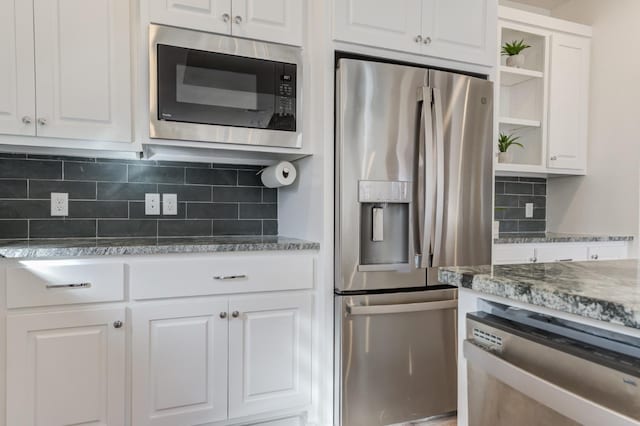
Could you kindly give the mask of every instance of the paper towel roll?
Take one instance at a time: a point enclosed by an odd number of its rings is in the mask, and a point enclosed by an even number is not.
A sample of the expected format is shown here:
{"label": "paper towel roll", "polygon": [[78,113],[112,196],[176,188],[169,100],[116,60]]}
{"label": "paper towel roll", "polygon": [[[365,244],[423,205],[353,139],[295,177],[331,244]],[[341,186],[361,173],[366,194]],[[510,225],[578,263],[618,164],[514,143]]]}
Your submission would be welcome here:
{"label": "paper towel roll", "polygon": [[295,181],[297,173],[295,168],[290,162],[283,161],[275,165],[263,169],[261,176],[262,181],[265,186],[271,188],[275,188],[290,185]]}

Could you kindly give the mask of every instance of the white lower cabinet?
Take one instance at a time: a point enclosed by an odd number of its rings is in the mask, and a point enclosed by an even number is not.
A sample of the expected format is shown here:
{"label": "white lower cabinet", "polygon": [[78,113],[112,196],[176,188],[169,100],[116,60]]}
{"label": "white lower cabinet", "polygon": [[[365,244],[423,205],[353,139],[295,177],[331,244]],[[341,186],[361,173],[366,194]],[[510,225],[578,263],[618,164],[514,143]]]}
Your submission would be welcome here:
{"label": "white lower cabinet", "polygon": [[625,259],[629,257],[629,243],[622,241],[611,241],[613,242],[553,243],[517,244],[499,244],[494,246],[494,255],[493,264],[497,265],[508,264],[539,263],[544,263],[568,261],[607,260]]}
{"label": "white lower cabinet", "polygon": [[158,426],[197,425],[227,419],[227,364],[228,328],[226,316],[227,298],[219,298],[202,302],[196,301],[155,304],[132,308],[132,370],[133,424]]}
{"label": "white lower cabinet", "polygon": [[260,296],[217,297],[205,299],[150,302],[132,307],[132,349],[133,423],[137,426],[193,426],[304,406],[310,402],[311,388],[311,295],[290,293]]}
{"label": "white lower cabinet", "polygon": [[311,362],[311,298],[307,295],[291,294],[287,295],[231,298],[228,306],[232,316],[229,325],[229,417],[234,418],[241,417],[305,405],[310,402],[311,386],[310,366]]}
{"label": "white lower cabinet", "polygon": [[124,308],[8,315],[7,323],[7,426],[44,426],[99,425],[120,426],[125,424],[125,349]]}

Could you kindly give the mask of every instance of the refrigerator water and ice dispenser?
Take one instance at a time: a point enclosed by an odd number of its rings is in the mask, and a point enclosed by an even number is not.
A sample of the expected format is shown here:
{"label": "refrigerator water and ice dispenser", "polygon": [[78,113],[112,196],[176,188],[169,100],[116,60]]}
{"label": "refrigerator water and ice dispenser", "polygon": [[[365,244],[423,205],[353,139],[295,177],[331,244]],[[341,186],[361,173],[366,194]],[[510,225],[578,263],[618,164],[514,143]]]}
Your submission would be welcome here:
{"label": "refrigerator water and ice dispenser", "polygon": [[360,207],[360,262],[357,270],[365,272],[409,269],[409,239],[411,196],[411,183],[399,181],[359,181],[358,196]]}

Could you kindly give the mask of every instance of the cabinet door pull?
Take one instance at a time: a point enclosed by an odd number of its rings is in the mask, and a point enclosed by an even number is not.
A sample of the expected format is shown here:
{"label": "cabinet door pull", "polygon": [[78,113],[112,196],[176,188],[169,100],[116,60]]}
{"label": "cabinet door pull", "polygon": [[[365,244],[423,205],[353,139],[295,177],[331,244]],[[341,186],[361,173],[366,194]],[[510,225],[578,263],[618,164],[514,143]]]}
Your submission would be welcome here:
{"label": "cabinet door pull", "polygon": [[81,283],[61,284],[50,284],[46,285],[46,289],[56,289],[65,288],[72,289],[91,288],[91,285],[92,286],[90,282],[85,282]]}
{"label": "cabinet door pull", "polygon": [[121,328],[123,326],[123,322],[118,320],[113,323],[113,327],[117,329]]}
{"label": "cabinet door pull", "polygon": [[220,312],[219,316],[220,316],[221,319],[226,319],[227,317],[227,312]]}
{"label": "cabinet door pull", "polygon": [[232,317],[234,318],[238,318],[240,314],[239,311],[235,311],[232,313]]}
{"label": "cabinet door pull", "polygon": [[599,256],[598,254],[593,254],[592,256],[591,254],[591,259],[594,260],[598,260]]}
{"label": "cabinet door pull", "polygon": [[239,274],[235,275],[217,275],[213,277],[216,280],[222,280],[220,281],[229,280],[244,279],[249,277],[245,274]]}
{"label": "cabinet door pull", "polygon": [[225,13],[223,14],[222,15],[222,21],[226,23],[230,21],[230,14],[226,13]]}
{"label": "cabinet door pull", "polygon": [[242,22],[242,17],[238,15],[234,19],[234,23],[237,24],[241,24]]}

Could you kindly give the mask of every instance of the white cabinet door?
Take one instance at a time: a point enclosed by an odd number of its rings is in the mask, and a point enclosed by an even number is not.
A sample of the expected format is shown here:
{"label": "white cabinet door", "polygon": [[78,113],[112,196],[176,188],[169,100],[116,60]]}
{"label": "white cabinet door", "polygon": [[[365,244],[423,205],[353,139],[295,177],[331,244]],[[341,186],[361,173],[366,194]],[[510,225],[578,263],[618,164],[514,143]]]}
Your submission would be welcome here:
{"label": "white cabinet door", "polygon": [[556,244],[546,244],[535,249],[537,262],[543,263],[565,261],[583,261],[587,259],[587,247],[583,245],[567,245],[564,243],[560,243]]}
{"label": "white cabinet door", "polygon": [[626,243],[624,244],[620,243],[618,244],[610,244],[591,246],[588,249],[588,260],[613,260],[624,259],[628,258],[628,248]]}
{"label": "white cabinet door", "polygon": [[548,132],[548,168],[585,170],[586,166],[588,111],[589,73],[590,63],[590,39],[563,34],[553,34],[551,38],[551,45]]}
{"label": "white cabinet door", "polygon": [[420,53],[422,49],[422,41],[417,41],[416,37],[422,35],[421,24],[422,0],[334,0],[334,36],[336,40],[408,52]]}
{"label": "white cabinet door", "polygon": [[132,387],[133,425],[174,426],[179,425],[190,426],[225,420],[227,416],[227,357],[228,343],[227,298],[197,302],[173,302],[169,304],[142,306],[132,308]]}
{"label": "white cabinet door", "polygon": [[303,41],[304,0],[232,0],[233,23],[232,30],[232,35],[267,41],[301,46]]}
{"label": "white cabinet door", "polygon": [[232,315],[229,321],[229,417],[234,418],[283,409],[302,406],[310,402],[311,382],[311,295],[303,295],[291,294],[285,295],[254,297],[239,297],[230,299],[229,308]]}
{"label": "white cabinet door", "polygon": [[0,0],[0,133],[23,135],[35,135],[35,83],[34,60],[33,27],[33,5],[32,1],[16,0]]}
{"label": "white cabinet door", "polygon": [[423,53],[430,56],[452,59],[472,63],[491,65],[495,62],[495,53],[497,18],[497,2],[493,0],[423,0],[422,13],[422,19]]}
{"label": "white cabinet door", "polygon": [[150,21],[154,23],[170,25],[179,27],[199,30],[226,34],[230,34],[231,30],[231,0],[149,0],[150,14]]}
{"label": "white cabinet door", "polygon": [[37,134],[41,136],[80,139],[127,142],[132,140],[131,123],[131,87],[129,2],[120,0],[34,0],[34,15],[35,39]]}
{"label": "white cabinet door", "polygon": [[494,256],[493,263],[497,265],[506,264],[512,264],[535,263],[535,250],[533,246],[528,245],[506,244],[500,244],[498,245],[494,245]]}
{"label": "white cabinet door", "polygon": [[7,320],[7,426],[92,425],[120,426],[125,424],[125,328],[114,328],[114,321],[124,321],[124,309],[111,309],[19,315],[10,315]]}

